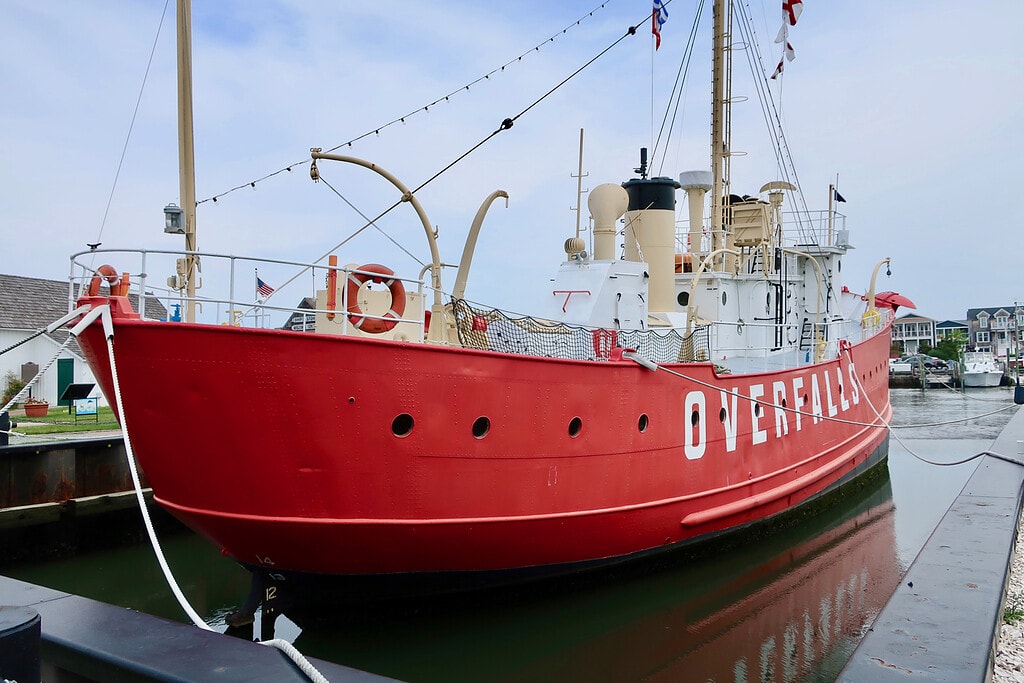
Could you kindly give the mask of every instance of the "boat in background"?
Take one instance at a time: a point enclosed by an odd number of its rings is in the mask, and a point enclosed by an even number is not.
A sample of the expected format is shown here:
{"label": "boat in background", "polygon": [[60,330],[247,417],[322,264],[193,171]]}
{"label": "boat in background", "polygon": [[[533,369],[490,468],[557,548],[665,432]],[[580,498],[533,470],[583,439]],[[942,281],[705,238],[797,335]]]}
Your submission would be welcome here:
{"label": "boat in background", "polygon": [[[358,164],[387,178],[402,193],[425,230],[427,265],[420,273],[399,274],[379,263],[339,265],[338,258],[304,265],[325,285],[297,315],[309,319],[311,331],[242,326],[240,313],[265,303],[235,296],[240,258],[224,257],[229,293],[216,301],[230,309],[230,324],[194,322],[194,260],[201,255],[207,282],[218,257],[189,250],[172,270],[185,322],[155,322],[127,304],[130,287],[145,289],[160,253],[104,250],[120,268],[89,269],[74,255],[79,343],[106,396],[118,406],[122,425],[159,503],[261,578],[344,577],[354,586],[426,585],[453,590],[547,576],[626,561],[769,521],[852,483],[887,459],[889,418],[888,359],[895,305],[878,305],[874,279],[889,259],[878,262],[863,294],[844,285],[841,263],[851,243],[837,211],[785,213],[784,198],[798,189],[786,179],[768,181],[752,196],[732,194],[728,173],[728,79],[713,79],[712,169],[652,178],[644,151],[635,177],[591,190],[592,244],[577,234],[565,240],[547,309],[529,317],[472,303],[464,297],[474,245],[488,206],[505,192],[493,192],[478,210],[452,287],[443,286],[441,248],[417,195],[376,163],[312,150],[313,180],[327,161]],[[729,47],[724,0],[715,1],[715,74],[721,75]],[[677,190],[686,191],[690,219],[676,227]],[[187,229],[194,220],[194,195],[183,191]],[[215,412],[218,419],[180,424],[180,416]]]}
{"label": "boat in background", "polygon": [[964,353],[963,376],[963,383],[965,387],[995,387],[999,386],[1004,375],[1003,368],[992,352],[969,351]]}

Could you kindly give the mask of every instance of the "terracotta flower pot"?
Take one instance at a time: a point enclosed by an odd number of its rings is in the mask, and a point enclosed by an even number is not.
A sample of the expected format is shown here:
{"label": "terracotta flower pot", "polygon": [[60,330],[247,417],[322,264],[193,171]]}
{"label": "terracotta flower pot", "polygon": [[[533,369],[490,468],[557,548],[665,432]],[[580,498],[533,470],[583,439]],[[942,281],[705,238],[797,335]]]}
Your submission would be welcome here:
{"label": "terracotta flower pot", "polygon": [[45,403],[33,403],[25,405],[25,413],[26,417],[45,417],[48,413],[49,404]]}

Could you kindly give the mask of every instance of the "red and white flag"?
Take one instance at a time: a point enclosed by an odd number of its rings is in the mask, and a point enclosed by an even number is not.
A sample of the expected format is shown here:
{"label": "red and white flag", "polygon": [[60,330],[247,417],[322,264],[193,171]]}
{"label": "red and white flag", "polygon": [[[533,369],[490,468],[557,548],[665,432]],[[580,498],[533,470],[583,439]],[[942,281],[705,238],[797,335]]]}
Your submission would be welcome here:
{"label": "red and white flag", "polygon": [[784,43],[788,38],[788,30],[790,26],[795,26],[803,8],[802,0],[783,0],[782,6],[783,18],[783,23],[775,40],[776,43]]}
{"label": "red and white flag", "polygon": [[788,25],[793,26],[795,25],[803,9],[802,0],[783,0],[783,6],[784,18]]}
{"label": "red and white flag", "polygon": [[771,78],[773,80],[783,73],[784,67],[784,63],[787,61],[793,61],[795,58],[795,52],[791,44],[787,42],[784,50],[783,57],[779,62]]}
{"label": "red and white flag", "polygon": [[785,61],[793,61],[795,58],[795,52],[788,40],[789,31],[789,27],[795,25],[803,9],[803,5],[802,0],[783,0],[782,4],[783,18],[783,22],[775,41],[784,45],[782,56],[771,79],[775,79],[782,74],[784,67]]}

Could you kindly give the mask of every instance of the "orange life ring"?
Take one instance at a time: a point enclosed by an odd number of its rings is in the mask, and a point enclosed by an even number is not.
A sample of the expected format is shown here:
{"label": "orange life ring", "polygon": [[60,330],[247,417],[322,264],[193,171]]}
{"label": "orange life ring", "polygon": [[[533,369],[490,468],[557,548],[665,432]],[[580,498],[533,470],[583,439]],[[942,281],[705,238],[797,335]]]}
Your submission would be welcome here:
{"label": "orange life ring", "polygon": [[[394,271],[380,264],[366,264],[358,268],[358,272],[349,273],[346,290],[348,319],[353,326],[365,332],[376,334],[392,330],[404,314],[406,305],[406,295],[403,283],[394,277]],[[389,288],[392,299],[391,309],[380,318],[368,318],[359,307],[358,294],[360,287],[368,281],[385,284]]]}
{"label": "orange life ring", "polygon": [[122,296],[127,294],[128,288],[128,273],[124,273],[120,278],[118,272],[110,265],[104,264],[97,269],[89,284],[88,291],[88,296],[99,296],[100,288],[103,279],[110,283],[110,296]]}

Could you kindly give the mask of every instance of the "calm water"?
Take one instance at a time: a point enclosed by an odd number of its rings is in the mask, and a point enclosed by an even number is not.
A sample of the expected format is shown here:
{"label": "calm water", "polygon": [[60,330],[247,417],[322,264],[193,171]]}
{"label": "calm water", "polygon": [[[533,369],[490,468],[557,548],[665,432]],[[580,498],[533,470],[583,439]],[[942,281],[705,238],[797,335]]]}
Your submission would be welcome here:
{"label": "calm water", "polygon": [[[896,429],[890,444],[889,476],[815,518],[745,547],[701,559],[673,557],[584,583],[563,582],[536,589],[480,597],[469,603],[406,603],[391,609],[352,609],[303,630],[283,617],[278,620],[276,635],[292,641],[305,654],[409,681],[831,681],[845,663],[861,636],[977,463],[942,468],[920,462],[911,453],[942,462],[958,461],[989,447],[1013,411],[978,417],[1012,403],[1012,389],[973,389],[966,397],[941,390],[893,390],[894,425],[931,425]],[[2,568],[9,576],[173,619],[185,620],[165,585],[148,545],[85,555],[65,561]],[[225,617],[246,596],[249,575],[199,537],[183,534],[162,540],[171,567],[196,610],[223,631]],[[952,425],[933,424],[970,416],[966,422]]]}

